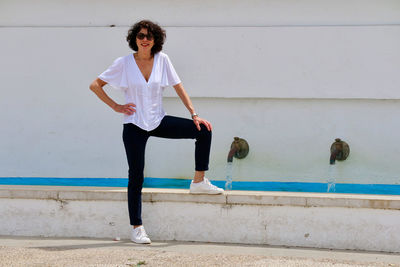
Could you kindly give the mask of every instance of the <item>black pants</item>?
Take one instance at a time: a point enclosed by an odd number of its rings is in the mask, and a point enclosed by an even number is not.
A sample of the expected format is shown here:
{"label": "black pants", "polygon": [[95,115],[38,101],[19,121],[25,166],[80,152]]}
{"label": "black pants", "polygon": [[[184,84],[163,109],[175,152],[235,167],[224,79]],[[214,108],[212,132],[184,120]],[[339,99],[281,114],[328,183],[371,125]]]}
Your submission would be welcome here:
{"label": "black pants", "polygon": [[125,147],[129,168],[128,199],[128,204],[130,220],[131,225],[142,225],[141,212],[141,192],[144,179],[145,149],[148,138],[151,136],[166,138],[181,139],[185,138],[196,139],[195,146],[195,171],[204,171],[208,170],[209,157],[212,133],[203,125],[201,125],[201,131],[198,130],[192,120],[170,116],[165,116],[158,127],[151,131],[146,131],[133,124],[124,124],[123,133],[123,139]]}

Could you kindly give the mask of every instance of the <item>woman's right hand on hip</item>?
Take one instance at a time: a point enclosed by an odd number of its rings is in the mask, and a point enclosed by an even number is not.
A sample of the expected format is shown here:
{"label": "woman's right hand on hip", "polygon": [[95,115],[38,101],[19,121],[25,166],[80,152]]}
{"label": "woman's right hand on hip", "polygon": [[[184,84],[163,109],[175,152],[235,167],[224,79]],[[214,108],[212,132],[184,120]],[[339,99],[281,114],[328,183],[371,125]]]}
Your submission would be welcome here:
{"label": "woman's right hand on hip", "polygon": [[117,113],[122,113],[126,115],[131,115],[136,112],[136,105],[132,103],[128,103],[124,105],[115,104],[117,105],[114,107],[114,111],[119,112]]}

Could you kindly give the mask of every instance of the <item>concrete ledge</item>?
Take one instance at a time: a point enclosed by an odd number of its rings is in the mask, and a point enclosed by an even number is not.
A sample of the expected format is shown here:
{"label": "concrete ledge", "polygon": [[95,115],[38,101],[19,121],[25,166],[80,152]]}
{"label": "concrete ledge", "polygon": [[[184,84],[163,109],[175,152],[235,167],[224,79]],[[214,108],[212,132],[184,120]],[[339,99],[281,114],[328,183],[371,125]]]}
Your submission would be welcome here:
{"label": "concrete ledge", "polygon": [[[390,195],[379,195],[316,193],[284,192],[244,191],[232,191],[226,192],[222,195],[195,195],[189,194],[189,190],[183,189],[168,189],[144,188],[142,198],[143,202],[181,202],[202,203],[236,205],[256,205],[279,206],[320,207],[339,207],[354,208],[387,209],[400,210],[400,196]],[[114,201],[122,201],[127,200],[127,192],[126,188],[111,187],[86,187],[64,186],[28,186],[2,185],[0,188],[0,198],[23,199],[47,199],[70,200],[82,200],[91,201],[95,200]]]}
{"label": "concrete ledge", "polygon": [[[182,189],[147,189],[143,190],[142,218],[148,234],[155,240],[167,240],[258,244],[375,251],[400,252],[400,196],[303,193],[279,192],[231,191],[221,195],[193,195]],[[111,238],[117,236],[128,239],[130,235],[131,227],[129,223],[126,188],[33,186],[0,186],[0,216],[8,224],[0,224],[0,235],[27,236]]]}

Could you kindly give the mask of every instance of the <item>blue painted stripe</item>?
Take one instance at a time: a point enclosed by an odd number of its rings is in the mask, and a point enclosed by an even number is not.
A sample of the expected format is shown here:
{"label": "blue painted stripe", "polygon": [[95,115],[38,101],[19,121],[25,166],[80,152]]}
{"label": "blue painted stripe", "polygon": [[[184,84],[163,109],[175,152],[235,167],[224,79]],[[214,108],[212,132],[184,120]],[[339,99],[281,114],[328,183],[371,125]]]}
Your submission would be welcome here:
{"label": "blue painted stripe", "polygon": [[[0,185],[36,185],[59,186],[85,186],[108,187],[126,187],[128,183],[128,178],[55,178],[33,177],[4,177],[0,179]],[[327,192],[327,183],[284,182],[255,182],[233,181],[232,186],[233,190],[268,191],[304,192],[311,192],[322,193]],[[340,183],[336,185],[336,193],[371,194],[400,195],[400,185],[384,184],[350,184]],[[183,179],[155,178],[145,177],[143,188],[166,188],[189,189],[191,180]],[[212,181],[212,183],[219,187],[224,187],[226,181]]]}
{"label": "blue painted stripe", "polygon": [[5,178],[0,178],[0,184],[7,185],[34,185],[57,186],[83,186],[116,187],[126,187],[128,183],[128,179],[124,178],[61,178],[27,177],[20,177],[16,178],[12,177],[7,177]]}

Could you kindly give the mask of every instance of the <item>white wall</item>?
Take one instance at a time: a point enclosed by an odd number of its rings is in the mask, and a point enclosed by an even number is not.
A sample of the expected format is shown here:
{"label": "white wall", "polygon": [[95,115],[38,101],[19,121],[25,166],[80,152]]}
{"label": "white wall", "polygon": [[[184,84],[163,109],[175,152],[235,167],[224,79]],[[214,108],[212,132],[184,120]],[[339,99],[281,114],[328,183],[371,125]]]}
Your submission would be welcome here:
{"label": "white wall", "polygon": [[[398,210],[369,209],[333,207],[329,208],[313,207],[273,206],[241,205],[224,205],[201,203],[171,202],[146,202],[143,206],[147,232],[152,240],[167,240],[230,243],[259,244],[278,246],[289,246],[334,249],[344,249],[391,252],[399,252],[399,227],[397,222],[400,216]],[[62,204],[52,200],[24,199],[0,199],[0,211],[6,219],[12,223],[1,225],[0,230],[1,235],[24,236],[114,238],[118,236],[125,240],[129,240],[130,236],[129,218],[126,211],[126,201],[69,201]],[[204,223],[212,219],[212,223]],[[377,233],[371,236],[371,232]]]}
{"label": "white wall", "polygon": [[[351,152],[347,161],[337,164],[337,178],[339,182],[367,183],[398,183],[400,167],[397,163],[400,147],[397,141],[399,123],[400,49],[400,1],[394,1],[239,1],[172,1],[133,2],[85,1],[6,1],[0,2],[0,75],[3,93],[0,99],[0,176],[85,177],[127,177],[127,168],[121,136],[121,118],[98,100],[88,89],[89,83],[117,57],[131,52],[124,39],[129,25],[141,18],[149,18],[157,21],[168,30],[165,50],[170,56],[199,113],[214,123],[210,178],[223,179],[227,153],[234,136],[246,138],[250,145],[250,154],[245,160],[235,160],[234,180],[299,181],[324,181],[328,175],[329,147],[337,136],[349,143]],[[153,177],[190,177],[193,169],[194,141],[151,139],[147,151],[146,175]],[[173,90],[166,91],[165,107],[168,113],[189,117]],[[124,98],[116,92],[109,90],[111,96],[120,101]]]}
{"label": "white wall", "polygon": [[37,0],[33,3],[28,0],[2,0],[0,4],[1,9],[0,24],[7,26],[71,26],[80,27],[84,26],[131,25],[133,21],[143,18],[147,18],[157,21],[166,26],[178,26],[182,27],[191,26],[254,26],[287,25],[337,25],[396,24],[400,23],[400,2],[396,0],[305,0],[301,1],[293,0],[250,0],[246,1],[234,0],[221,0],[217,1],[211,0],[195,1],[171,0],[167,1],[155,0],[146,1],[134,0],[115,0],[111,3],[107,0],[60,0],[56,1],[44,0]]}
{"label": "white wall", "polygon": [[[213,242],[259,244],[286,246],[297,246],[317,248],[348,249],[393,252],[400,252],[400,224],[400,197],[353,194],[333,194],[231,191],[221,195],[188,195],[188,190],[178,189],[146,189],[143,193],[143,221],[151,240],[167,240]],[[42,186],[6,186],[0,189],[0,212],[3,220],[9,222],[0,224],[0,235],[27,236],[47,236],[113,238],[117,236],[129,240],[130,233],[126,188],[98,188]]]}

